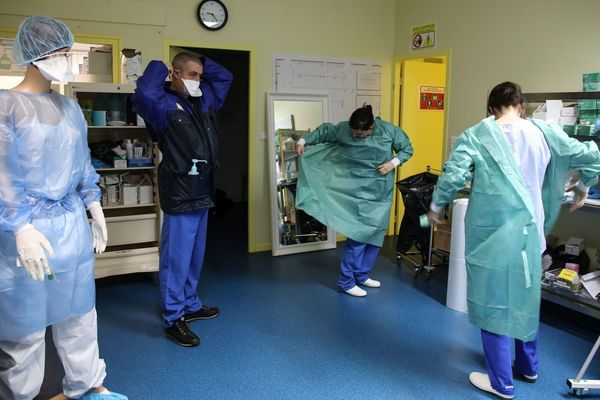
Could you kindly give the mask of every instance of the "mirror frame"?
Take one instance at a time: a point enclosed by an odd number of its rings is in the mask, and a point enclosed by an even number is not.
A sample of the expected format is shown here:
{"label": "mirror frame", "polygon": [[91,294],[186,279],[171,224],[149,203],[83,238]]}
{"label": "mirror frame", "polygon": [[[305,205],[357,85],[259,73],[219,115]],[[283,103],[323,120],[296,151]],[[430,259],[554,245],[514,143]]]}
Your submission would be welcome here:
{"label": "mirror frame", "polygon": [[331,115],[330,98],[328,94],[311,94],[268,92],[267,97],[268,153],[271,224],[272,254],[274,256],[337,248],[336,231],[327,226],[327,240],[323,241],[282,246],[279,241],[278,203],[277,198],[278,194],[277,189],[277,176],[275,142],[275,118],[274,105],[275,101],[318,102],[322,102],[323,118],[323,122],[330,122]]}

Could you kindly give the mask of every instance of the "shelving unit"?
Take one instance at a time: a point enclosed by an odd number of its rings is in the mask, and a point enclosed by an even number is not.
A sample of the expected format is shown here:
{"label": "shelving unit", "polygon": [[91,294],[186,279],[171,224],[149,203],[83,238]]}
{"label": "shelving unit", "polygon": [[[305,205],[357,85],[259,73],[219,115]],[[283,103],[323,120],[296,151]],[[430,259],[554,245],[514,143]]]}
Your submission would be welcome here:
{"label": "shelving unit", "polygon": [[153,167],[136,167],[116,168],[95,168],[98,173],[102,172],[106,172],[127,171],[132,171],[149,170],[153,170],[157,167],[151,166]]}
{"label": "shelving unit", "polygon": [[[103,205],[108,231],[108,245],[105,253],[96,256],[96,265],[95,274],[96,278],[140,272],[151,272],[158,271],[160,230],[162,215],[158,204],[157,181],[157,164],[160,156],[156,144],[153,148],[155,165],[149,166],[118,168],[109,167],[95,169],[101,175],[134,172],[147,174],[151,178],[153,189],[153,202],[141,204],[119,204]],[[124,109],[123,105],[134,92],[134,85],[101,83],[68,83],[65,89],[66,95],[78,100],[83,99],[95,101],[100,94],[105,97],[109,94],[111,101],[120,103],[120,110]],[[88,126],[88,140],[89,144],[105,140],[117,140],[132,139],[147,140],[149,136],[148,132],[144,126]]]}
{"label": "shelving unit", "polygon": [[91,130],[98,129],[112,129],[110,130],[119,129],[141,129],[146,130],[146,128],[142,126],[126,126],[128,125],[122,126],[110,126],[106,125],[108,126],[91,126],[87,127]]}
{"label": "shelving unit", "polygon": [[[584,291],[580,294],[575,294],[563,289],[552,286],[546,284],[542,284],[542,297],[543,299],[590,316],[595,318],[600,319],[600,302],[596,301]],[[542,103],[548,100],[561,100],[564,102],[576,102],[579,100],[600,100],[600,92],[549,92],[547,93],[524,93],[527,103]],[[583,208],[596,211],[600,209],[600,200],[594,200],[588,199]],[[579,140],[586,141],[593,140],[600,143],[600,136],[582,136],[576,135],[571,136]]]}

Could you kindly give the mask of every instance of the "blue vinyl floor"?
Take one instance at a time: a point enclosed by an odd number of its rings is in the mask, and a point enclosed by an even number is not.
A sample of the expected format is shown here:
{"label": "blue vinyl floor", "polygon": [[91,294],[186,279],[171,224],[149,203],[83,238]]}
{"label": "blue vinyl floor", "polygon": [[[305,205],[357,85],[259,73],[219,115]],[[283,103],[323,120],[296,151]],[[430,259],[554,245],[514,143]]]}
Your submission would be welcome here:
{"label": "blue vinyl floor", "polygon": [[[211,400],[292,399],[491,399],[470,385],[467,375],[472,371],[485,371],[479,329],[469,323],[466,315],[444,307],[447,269],[436,269],[431,280],[413,279],[412,268],[397,266],[394,259],[394,242],[390,237],[377,261],[372,277],[381,280],[382,288],[369,290],[366,298],[355,298],[337,291],[335,285],[343,242],[337,249],[275,258],[269,253],[246,254],[243,234],[213,235],[209,240],[206,260],[199,288],[204,304],[220,306],[221,314],[217,319],[190,323],[201,339],[201,346],[194,348],[182,348],[164,337],[157,286],[147,274],[98,281],[97,293],[100,351],[107,364],[106,386],[135,400],[148,399],[207,399]],[[538,383],[532,384],[516,381],[516,399],[562,399],[571,398],[564,380],[574,378],[600,331],[599,321],[556,313],[555,307],[544,303],[540,337],[540,367]],[[590,378],[600,379],[600,359],[598,355],[590,367]],[[600,391],[592,391],[585,398],[600,399]]]}

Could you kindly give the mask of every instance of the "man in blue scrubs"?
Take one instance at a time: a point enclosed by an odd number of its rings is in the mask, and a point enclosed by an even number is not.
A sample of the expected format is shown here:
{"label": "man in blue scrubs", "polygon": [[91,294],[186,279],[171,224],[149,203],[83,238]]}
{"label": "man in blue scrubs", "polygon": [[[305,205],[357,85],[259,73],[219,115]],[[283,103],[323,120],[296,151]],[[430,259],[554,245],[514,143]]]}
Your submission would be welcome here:
{"label": "man in blue scrubs", "polygon": [[[167,324],[166,335],[182,346],[190,347],[199,345],[201,339],[187,326],[188,322],[200,319],[210,319],[219,315],[218,308],[204,306],[196,292],[205,252],[208,209],[214,206],[215,182],[218,152],[216,114],[222,108],[232,81],[232,75],[228,70],[206,57],[198,57],[190,53],[179,53],[173,60],[171,65],[155,60],[150,62],[143,75],[137,82],[136,94],[132,98],[133,110],[142,117],[156,137],[163,157],[158,169],[158,179],[160,204],[164,214],[160,246],[160,288],[164,319]],[[171,82],[164,81],[170,74]]]}

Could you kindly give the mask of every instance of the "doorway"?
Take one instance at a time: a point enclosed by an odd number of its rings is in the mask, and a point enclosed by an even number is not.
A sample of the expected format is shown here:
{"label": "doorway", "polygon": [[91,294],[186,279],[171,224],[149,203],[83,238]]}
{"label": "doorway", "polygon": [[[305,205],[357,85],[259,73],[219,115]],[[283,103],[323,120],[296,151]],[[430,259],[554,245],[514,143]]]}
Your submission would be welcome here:
{"label": "doorway", "polygon": [[188,52],[205,56],[226,68],[233,74],[233,81],[223,108],[218,112],[219,148],[219,168],[217,175],[216,205],[210,212],[207,239],[213,244],[234,242],[245,250],[248,248],[248,179],[249,173],[248,169],[250,113],[250,50],[243,50],[183,45],[169,45],[168,59],[172,60],[175,55],[181,52]]}
{"label": "doorway", "polygon": [[[394,123],[406,131],[411,141],[414,151],[413,157],[400,168],[397,174],[397,181],[425,171],[430,167],[434,173],[441,170],[446,149],[447,109],[448,111],[449,53],[437,56],[400,60],[396,62],[394,94]],[[397,235],[399,231],[404,211],[404,207],[401,196],[395,193],[388,234]]]}

